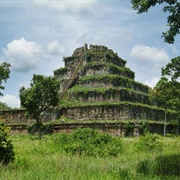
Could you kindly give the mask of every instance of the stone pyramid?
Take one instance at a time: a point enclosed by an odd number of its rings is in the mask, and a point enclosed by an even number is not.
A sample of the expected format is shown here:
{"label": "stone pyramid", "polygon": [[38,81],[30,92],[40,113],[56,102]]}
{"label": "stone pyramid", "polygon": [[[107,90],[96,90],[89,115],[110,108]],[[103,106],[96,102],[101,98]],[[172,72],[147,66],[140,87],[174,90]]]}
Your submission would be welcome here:
{"label": "stone pyramid", "polygon": [[103,120],[128,120],[132,119],[139,120],[151,120],[160,121],[164,119],[164,110],[156,107],[156,104],[153,97],[149,93],[151,87],[135,81],[135,73],[125,66],[126,65],[126,61],[120,58],[117,53],[116,53],[104,46],[90,45],[89,46],[85,44],[83,47],[78,48],[73,52],[72,56],[64,58],[65,66],[64,68],[60,68],[54,71],[54,75],[60,82],[59,92],[60,102],[60,112],[61,116],[74,120],[83,121],[96,120],[94,121]]}

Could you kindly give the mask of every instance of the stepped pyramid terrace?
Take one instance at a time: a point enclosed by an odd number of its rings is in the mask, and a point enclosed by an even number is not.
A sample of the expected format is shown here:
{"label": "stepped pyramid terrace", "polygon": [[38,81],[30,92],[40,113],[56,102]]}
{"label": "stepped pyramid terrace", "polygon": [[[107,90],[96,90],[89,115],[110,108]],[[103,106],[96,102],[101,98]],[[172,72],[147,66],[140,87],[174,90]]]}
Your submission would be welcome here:
{"label": "stepped pyramid terrace", "polygon": [[[163,121],[165,112],[164,110],[157,107],[153,97],[150,94],[150,87],[139,82],[135,81],[135,73],[126,67],[126,61],[120,58],[117,53],[116,53],[104,46],[90,45],[89,46],[85,44],[84,46],[76,49],[71,56],[64,58],[65,67],[55,70],[54,75],[60,82],[59,92],[60,102],[60,116],[77,121],[86,121],[93,120],[91,121],[117,120],[121,121],[133,119],[138,120],[144,120]],[[168,112],[166,117],[170,118],[170,112]]]}
{"label": "stepped pyramid terrace", "polygon": [[[157,108],[155,100],[151,94],[152,89],[146,85],[135,81],[135,73],[126,67],[126,61],[120,58],[117,53],[116,53],[104,46],[90,45],[85,45],[82,47],[75,49],[72,55],[64,58],[65,67],[62,67],[54,71],[54,77],[59,80],[60,84],[59,89],[59,106],[49,112],[48,117],[44,122],[49,128],[48,132],[56,133],[57,132],[70,132],[77,128],[92,128],[118,136],[127,136],[143,134],[144,131],[148,129],[150,132],[162,134],[164,133],[164,124],[165,114],[167,119],[167,133],[178,133],[179,125],[173,122],[177,120],[175,111],[167,110],[165,113],[165,109]],[[26,109],[22,108],[21,109],[1,110],[0,113],[0,121],[3,120],[11,129],[11,134],[26,133],[28,128],[36,121],[27,115]],[[51,122],[51,125],[50,125],[46,122]]]}

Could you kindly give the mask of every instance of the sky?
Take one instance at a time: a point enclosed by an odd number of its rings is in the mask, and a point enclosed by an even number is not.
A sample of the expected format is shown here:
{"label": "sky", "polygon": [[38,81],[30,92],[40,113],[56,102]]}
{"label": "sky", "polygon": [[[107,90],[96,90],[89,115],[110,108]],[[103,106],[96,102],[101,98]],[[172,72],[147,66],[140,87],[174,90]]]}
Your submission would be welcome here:
{"label": "sky", "polygon": [[171,59],[178,56],[180,43],[180,39],[177,35],[174,45],[166,44],[161,36],[164,31],[168,30],[167,21],[167,15],[162,10],[162,6],[158,5],[150,9],[148,13],[139,14],[133,9],[130,0],[0,0],[0,63],[7,62],[11,64],[11,70],[10,77],[5,84],[5,90],[2,90],[3,95],[0,99],[0,101],[6,103],[9,107],[16,108],[20,107],[19,91],[22,86],[28,88],[34,74],[39,74],[47,76],[53,76],[53,71],[64,66],[63,57],[71,56],[75,49],[84,45],[84,44],[103,45],[118,53],[119,57],[127,61],[126,67],[135,72],[135,80],[153,88],[161,77],[161,68],[165,66]]}

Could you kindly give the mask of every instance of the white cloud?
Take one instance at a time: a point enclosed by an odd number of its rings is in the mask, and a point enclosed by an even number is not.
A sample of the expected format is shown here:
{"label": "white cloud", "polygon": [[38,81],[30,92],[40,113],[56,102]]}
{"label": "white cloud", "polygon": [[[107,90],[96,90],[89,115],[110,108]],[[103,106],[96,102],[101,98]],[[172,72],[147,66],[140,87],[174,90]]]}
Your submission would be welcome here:
{"label": "white cloud", "polygon": [[170,59],[170,58],[164,49],[142,45],[135,45],[132,49],[130,53],[131,62],[131,66],[132,70],[136,72],[136,80],[146,84],[151,87],[154,87],[160,78],[161,74],[161,68],[165,66],[168,62]]}
{"label": "white cloud", "polygon": [[135,45],[131,51],[130,54],[130,56],[139,60],[140,61],[147,62],[158,63],[167,62],[169,59],[169,57],[163,49],[159,49],[155,47],[151,47],[143,45]]}
{"label": "white cloud", "polygon": [[178,54],[179,52],[178,48],[173,44],[168,44],[168,45],[172,51],[174,55],[175,54]]}
{"label": "white cloud", "polygon": [[23,81],[25,82],[21,81],[23,82],[18,83],[18,87],[20,90],[21,87],[30,88],[30,82],[32,81]]}
{"label": "white cloud", "polygon": [[7,104],[9,107],[14,108],[19,108],[20,106],[20,101],[16,96],[7,94],[5,95],[1,97],[0,96],[0,101],[2,101],[2,102]]}
{"label": "white cloud", "polygon": [[155,87],[157,83],[160,79],[161,78],[155,77],[151,78],[153,79],[147,80],[146,79],[145,84],[151,87],[151,88]]}
{"label": "white cloud", "polygon": [[50,53],[52,55],[59,55],[64,53],[65,51],[65,49],[62,45],[61,47],[60,43],[56,40],[53,41],[48,44],[47,50],[48,48],[48,53]]}
{"label": "white cloud", "polygon": [[41,52],[41,47],[35,42],[25,40],[27,39],[22,38],[18,40],[14,40],[7,45],[7,47],[2,50],[3,52],[3,58],[11,64],[13,70],[22,72],[26,72],[29,71],[37,66],[37,61]]}
{"label": "white cloud", "polygon": [[98,1],[94,0],[73,0],[75,1],[67,0],[57,0],[59,1],[47,0],[40,1],[38,0],[34,0],[35,3],[40,5],[55,9],[57,9],[63,12],[76,13],[82,12],[87,13],[87,12],[92,10],[92,5],[93,5]]}

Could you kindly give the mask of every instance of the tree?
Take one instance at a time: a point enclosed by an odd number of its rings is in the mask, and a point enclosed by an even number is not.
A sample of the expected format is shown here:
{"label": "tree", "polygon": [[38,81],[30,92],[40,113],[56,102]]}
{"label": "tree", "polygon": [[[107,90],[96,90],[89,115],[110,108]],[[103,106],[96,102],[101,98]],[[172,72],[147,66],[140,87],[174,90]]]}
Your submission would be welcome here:
{"label": "tree", "polygon": [[171,109],[177,111],[179,111],[178,110],[180,106],[180,83],[176,83],[176,85],[171,81],[169,81],[166,77],[162,77],[158,83],[157,82],[155,89],[154,87],[156,100],[158,106],[167,109]]}
{"label": "tree", "polygon": [[[4,90],[5,87],[2,85],[2,83],[7,81],[7,80],[10,76],[9,77],[10,71],[10,66],[12,66],[8,63],[4,62],[1,64],[0,65],[0,89],[3,90]],[[2,96],[3,95],[0,91],[0,95]]]}
{"label": "tree", "polygon": [[178,79],[180,76],[180,57],[176,57],[178,58],[173,58],[170,63],[167,64],[165,68],[162,68],[162,77],[154,89],[155,91],[155,96],[157,101],[157,105],[166,109],[171,109],[175,111],[176,111],[177,117],[177,122],[179,122],[180,124],[180,83],[178,80]]}
{"label": "tree", "polygon": [[8,105],[6,103],[0,102],[0,109],[3,110],[1,109],[6,110],[10,110],[12,108],[8,107]]}
{"label": "tree", "polygon": [[167,25],[169,26],[169,30],[165,32],[162,33],[162,37],[164,37],[164,41],[170,44],[173,44],[175,40],[176,39],[174,39],[176,35],[180,34],[180,2],[177,0],[131,0],[132,5],[135,10],[138,10],[138,13],[141,13],[148,12],[148,11],[152,6],[156,6],[158,3],[159,5],[165,3],[164,8],[163,6],[163,11],[169,13],[169,15],[167,18]]}
{"label": "tree", "polygon": [[30,88],[28,88],[22,87],[20,90],[20,95],[21,105],[27,109],[27,111],[31,118],[35,119],[36,121],[36,125],[39,133],[39,137],[40,139],[42,135],[41,128],[43,124],[43,120],[48,119],[49,117],[49,111],[54,107],[58,105],[58,88],[59,82],[53,78],[51,77],[46,77],[42,75],[34,75],[32,80],[30,84]]}
{"label": "tree", "polygon": [[[166,96],[170,96],[168,101],[172,109],[179,113],[178,114],[180,117],[180,84],[179,80],[180,74],[180,57],[176,57],[176,58],[171,59],[171,62],[167,64],[165,68],[162,68],[162,75],[164,78],[168,77],[170,78],[169,82],[168,79],[166,84],[168,83],[171,90]],[[165,91],[166,91],[165,87],[164,90]]]}
{"label": "tree", "polygon": [[[177,57],[172,59],[171,58],[171,62],[167,64],[165,68],[162,68],[162,77],[160,81],[157,84],[155,88],[158,101],[158,105],[162,106],[166,106],[167,108],[172,109],[178,112],[180,112],[180,84],[179,80],[180,74],[180,57]],[[169,77],[169,81],[168,79]]]}
{"label": "tree", "polygon": [[180,76],[180,56],[172,59],[171,58],[171,62],[167,64],[165,68],[162,68],[162,75],[165,76],[170,76],[172,82],[175,82],[173,83],[177,82],[177,81]]}

